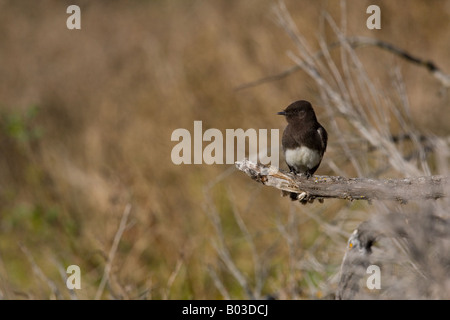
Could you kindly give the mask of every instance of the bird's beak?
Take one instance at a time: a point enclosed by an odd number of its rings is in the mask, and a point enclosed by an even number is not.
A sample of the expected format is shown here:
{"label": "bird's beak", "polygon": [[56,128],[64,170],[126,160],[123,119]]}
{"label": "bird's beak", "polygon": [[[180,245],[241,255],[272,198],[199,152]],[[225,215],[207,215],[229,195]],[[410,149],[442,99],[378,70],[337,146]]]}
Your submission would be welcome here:
{"label": "bird's beak", "polygon": [[282,112],[278,112],[277,115],[286,115],[285,111],[280,111]]}

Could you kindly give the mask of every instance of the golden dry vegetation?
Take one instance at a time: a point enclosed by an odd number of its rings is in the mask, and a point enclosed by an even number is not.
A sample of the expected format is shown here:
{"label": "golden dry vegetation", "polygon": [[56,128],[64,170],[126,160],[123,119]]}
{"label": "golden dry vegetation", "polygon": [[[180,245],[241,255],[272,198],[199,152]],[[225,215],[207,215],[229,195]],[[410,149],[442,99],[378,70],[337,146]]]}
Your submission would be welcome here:
{"label": "golden dry vegetation", "polygon": [[[171,133],[179,127],[193,131],[193,121],[202,120],[203,129],[252,128],[282,129],[286,122],[275,114],[294,100],[303,99],[313,102],[322,125],[329,128],[329,118],[320,105],[321,100],[314,82],[305,72],[298,71],[287,77],[243,90],[235,90],[242,84],[284,71],[295,64],[285,52],[296,50],[294,42],[277,23],[273,8],[278,2],[272,0],[156,1],[14,1],[0,0],[0,298],[92,298],[200,299],[245,298],[271,295],[283,298],[319,298],[332,294],[349,232],[371,211],[365,203],[334,200],[302,206],[281,198],[277,190],[258,185],[229,165],[173,165]],[[384,1],[376,1],[382,11],[382,30],[368,30],[366,9],[373,1],[349,1],[346,6],[347,34],[377,38],[391,43],[419,57],[432,60],[445,72],[450,72],[450,3],[446,1]],[[449,95],[426,70],[378,48],[369,47],[357,49],[372,81],[389,95],[391,69],[399,67],[404,81],[414,123],[423,133],[449,136]],[[324,9],[339,23],[341,9],[339,1],[303,1],[285,0],[286,6],[300,31],[315,50],[320,50],[318,43],[320,14]],[[330,130],[329,148],[318,174],[337,174],[330,165],[331,159],[349,176],[357,175]],[[132,209],[114,255],[105,288],[99,289],[113,242],[128,203]],[[70,294],[64,284],[65,267],[79,264],[82,274],[82,289]],[[81,9],[81,30],[68,30],[66,7],[77,3]],[[225,251],[247,283],[243,286],[223,257]],[[332,236],[324,231],[324,225],[340,228]],[[330,28],[326,28],[327,43],[337,39]],[[256,291],[248,293],[245,286]]]}

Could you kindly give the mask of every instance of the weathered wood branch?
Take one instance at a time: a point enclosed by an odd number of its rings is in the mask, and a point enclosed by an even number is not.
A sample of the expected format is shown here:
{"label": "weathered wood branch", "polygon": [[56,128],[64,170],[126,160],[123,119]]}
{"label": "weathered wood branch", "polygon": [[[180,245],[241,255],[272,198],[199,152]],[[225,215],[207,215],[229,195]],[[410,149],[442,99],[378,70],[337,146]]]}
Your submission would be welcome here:
{"label": "weathered wood branch", "polygon": [[320,198],[334,198],[352,200],[395,200],[404,203],[410,200],[431,199],[436,199],[448,196],[450,185],[450,176],[439,176],[441,175],[398,179],[347,178],[339,176],[319,176],[315,175],[308,179],[304,176],[295,175],[271,166],[256,164],[246,159],[235,163],[236,167],[247,174],[254,180],[268,186],[276,188],[286,192],[306,193],[309,199]]}

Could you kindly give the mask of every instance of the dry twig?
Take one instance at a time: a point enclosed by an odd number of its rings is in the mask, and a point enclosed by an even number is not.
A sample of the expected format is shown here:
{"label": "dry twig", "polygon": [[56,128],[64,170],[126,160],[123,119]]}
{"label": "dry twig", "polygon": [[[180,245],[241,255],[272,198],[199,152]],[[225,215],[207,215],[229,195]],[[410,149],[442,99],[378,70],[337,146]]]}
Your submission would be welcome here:
{"label": "dry twig", "polygon": [[120,241],[122,235],[125,230],[127,223],[128,218],[131,211],[131,204],[127,204],[122,215],[122,219],[121,219],[119,227],[114,238],[113,243],[110,250],[108,255],[108,259],[105,265],[104,272],[99,286],[95,296],[95,300],[99,300],[103,293],[105,286],[109,279],[110,273],[112,267],[112,263]]}

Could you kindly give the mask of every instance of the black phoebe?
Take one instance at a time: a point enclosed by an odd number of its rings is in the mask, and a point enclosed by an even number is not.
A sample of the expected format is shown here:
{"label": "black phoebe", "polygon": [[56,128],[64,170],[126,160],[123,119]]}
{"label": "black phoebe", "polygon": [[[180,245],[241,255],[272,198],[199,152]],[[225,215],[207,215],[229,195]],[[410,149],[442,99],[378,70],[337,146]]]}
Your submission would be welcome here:
{"label": "black phoebe", "polygon": [[[300,100],[290,104],[284,111],[276,113],[279,115],[284,115],[288,123],[284,131],[282,139],[282,146],[286,162],[289,168],[292,173],[306,175],[307,178],[311,177],[318,168],[320,164],[327,146],[327,142],[328,136],[326,131],[317,120],[315,113],[309,101]],[[297,200],[298,194],[292,192],[290,196],[292,200]]]}

